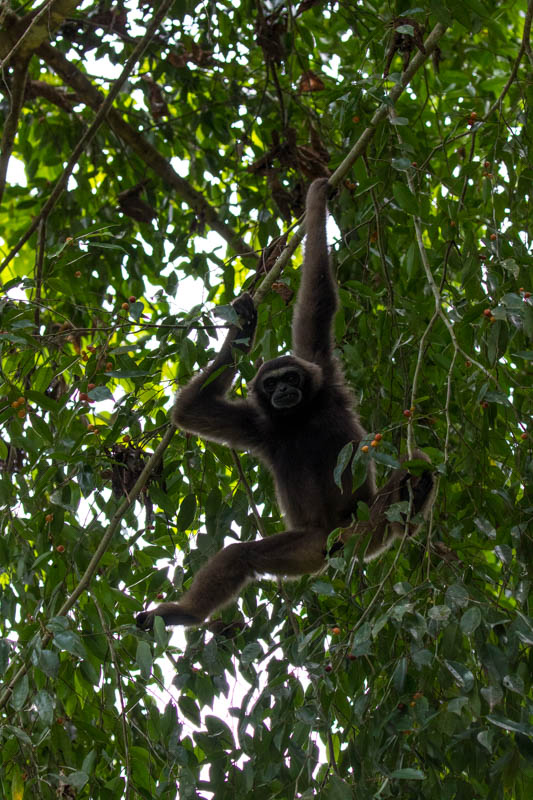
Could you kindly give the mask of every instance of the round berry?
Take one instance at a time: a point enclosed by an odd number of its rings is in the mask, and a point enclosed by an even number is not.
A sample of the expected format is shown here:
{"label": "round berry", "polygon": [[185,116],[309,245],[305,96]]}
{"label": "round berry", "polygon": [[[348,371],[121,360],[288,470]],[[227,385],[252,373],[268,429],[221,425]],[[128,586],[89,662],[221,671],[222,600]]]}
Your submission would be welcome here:
{"label": "round berry", "polygon": [[57,545],[56,549],[58,553],[62,554],[65,550],[65,548],[64,546],[60,544],[61,545]]}

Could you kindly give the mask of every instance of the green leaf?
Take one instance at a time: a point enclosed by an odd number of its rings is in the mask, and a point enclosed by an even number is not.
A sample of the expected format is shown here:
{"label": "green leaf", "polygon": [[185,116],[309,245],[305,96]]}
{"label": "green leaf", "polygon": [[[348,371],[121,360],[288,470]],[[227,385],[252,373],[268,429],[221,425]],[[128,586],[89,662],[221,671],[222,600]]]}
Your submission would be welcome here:
{"label": "green leaf", "polygon": [[463,664],[453,661],[445,659],[444,662],[446,666],[461,689],[466,692],[470,692],[474,685],[474,677],[471,671]]}
{"label": "green leaf", "polygon": [[39,717],[45,726],[51,726],[53,722],[53,714],[54,704],[51,695],[45,690],[39,690],[34,697],[34,701]]}
{"label": "green leaf", "polygon": [[178,530],[182,531],[186,531],[190,529],[194,520],[196,512],[196,499],[195,495],[191,493],[186,496],[181,503],[180,506],[176,522]]}
{"label": "green leaf", "polygon": [[11,696],[11,704],[16,711],[20,711],[24,707],[29,691],[29,683],[27,674],[24,674],[17,682],[14,686]]}
{"label": "green leaf", "polygon": [[[419,216],[419,206],[417,200],[406,185],[402,183],[394,182],[392,187],[395,200],[401,209],[411,215]],[[398,124],[397,119],[395,124]]]}
{"label": "green leaf", "polygon": [[420,770],[413,768],[404,768],[395,770],[390,775],[391,779],[410,780],[425,780],[426,778],[425,774]]}
{"label": "green leaf", "polygon": [[476,606],[473,606],[465,611],[460,620],[460,626],[463,633],[467,636],[471,636],[481,623],[482,618],[480,609]]}
{"label": "green leaf", "polygon": [[342,492],[342,477],[346,468],[350,462],[353,454],[353,442],[349,442],[343,446],[338,455],[336,465],[333,474],[335,483]]}
{"label": "green leaf", "polygon": [[147,642],[141,640],[137,642],[136,658],[136,662],[140,669],[142,678],[146,680],[150,677],[152,669],[152,654],[150,646]]}

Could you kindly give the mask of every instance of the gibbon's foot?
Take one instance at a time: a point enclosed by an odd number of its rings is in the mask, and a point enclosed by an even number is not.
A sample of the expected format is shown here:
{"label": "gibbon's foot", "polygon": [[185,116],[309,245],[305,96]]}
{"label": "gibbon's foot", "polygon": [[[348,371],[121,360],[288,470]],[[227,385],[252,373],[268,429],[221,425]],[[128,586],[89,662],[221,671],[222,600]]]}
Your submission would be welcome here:
{"label": "gibbon's foot", "polygon": [[141,612],[136,617],[136,626],[143,630],[152,630],[155,616],[161,616],[166,625],[176,625],[193,626],[201,624],[203,620],[188,612],[182,611],[177,603],[168,603],[159,606],[152,610]]}
{"label": "gibbon's foot", "polygon": [[433,474],[429,471],[424,471],[420,476],[416,476],[409,474],[403,479],[400,494],[401,500],[408,501],[409,499],[408,481],[411,485],[413,501],[413,511],[415,514],[425,509],[425,505],[433,490],[434,486],[434,481]]}

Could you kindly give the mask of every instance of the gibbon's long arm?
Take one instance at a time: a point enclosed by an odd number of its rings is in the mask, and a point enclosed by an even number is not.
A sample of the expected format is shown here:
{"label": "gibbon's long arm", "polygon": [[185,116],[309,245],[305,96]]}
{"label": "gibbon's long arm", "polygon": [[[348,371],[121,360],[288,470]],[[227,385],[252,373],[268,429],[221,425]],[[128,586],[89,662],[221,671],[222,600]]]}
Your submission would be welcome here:
{"label": "gibbon's long arm", "polygon": [[241,326],[231,325],[220,352],[206,369],[193,379],[178,393],[173,412],[173,419],[176,425],[188,432],[196,433],[209,440],[227,444],[240,449],[253,449],[256,444],[264,439],[259,412],[248,400],[228,400],[225,396],[231,387],[236,370],[236,351],[249,352],[253,344],[257,319],[257,315],[252,298],[246,292],[232,303],[241,320]]}
{"label": "gibbon's long arm", "polygon": [[333,348],[333,321],[338,305],[338,291],[336,282],[332,274],[327,244],[326,226],[327,216],[327,198],[330,187],[327,178],[319,178],[312,183],[307,194],[306,209],[306,237],[301,282],[293,317],[292,333],[293,351],[296,356],[318,364],[324,368],[331,367]]}

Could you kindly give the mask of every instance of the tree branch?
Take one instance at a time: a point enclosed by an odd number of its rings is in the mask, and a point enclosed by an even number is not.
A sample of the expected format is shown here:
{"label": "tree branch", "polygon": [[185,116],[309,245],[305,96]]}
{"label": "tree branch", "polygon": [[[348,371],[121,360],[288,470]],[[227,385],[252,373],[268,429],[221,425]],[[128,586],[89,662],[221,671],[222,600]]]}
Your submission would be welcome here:
{"label": "tree branch", "polygon": [[[200,192],[196,190],[172,168],[168,162],[148,140],[126,122],[118,110],[110,109],[106,122],[116,135],[135,152],[138,157],[164,181],[172,187],[183,200],[205,220],[209,227],[218,233],[238,255],[252,255],[250,248],[243,239],[236,234],[232,227],[221,220],[216,212]],[[99,109],[105,97],[79,69],[69,62],[65,56],[49,44],[44,44],[39,49],[39,55],[76,93],[79,99],[95,110]]]}
{"label": "tree branch", "polygon": [[[408,67],[402,74],[399,81],[394,85],[389,94],[387,101],[381,104],[374,114],[370,122],[346,157],[337,168],[329,180],[330,186],[337,187],[345,177],[357,159],[364,153],[375,134],[379,124],[386,119],[391,109],[405,90],[416,73],[425,63],[437,46],[438,42],[446,30],[446,26],[441,23],[437,23],[425,42],[425,52],[417,52]],[[254,304],[259,305],[270,289],[273,282],[275,282],[305,236],[305,219],[302,220],[286,247],[258,288],[254,295]]]}
{"label": "tree branch", "polygon": [[46,0],[40,9],[36,9],[21,17],[9,10],[6,13],[5,19],[7,23],[4,30],[0,34],[0,54],[6,54],[0,62],[0,69],[4,68],[18,51],[20,51],[19,58],[29,58],[42,42],[50,39],[50,34],[60,26],[68,15],[72,15],[81,0]]}

